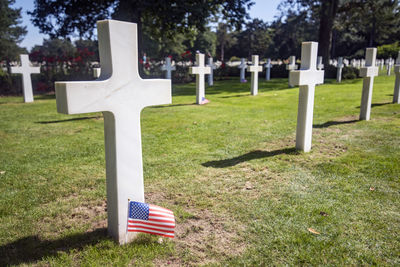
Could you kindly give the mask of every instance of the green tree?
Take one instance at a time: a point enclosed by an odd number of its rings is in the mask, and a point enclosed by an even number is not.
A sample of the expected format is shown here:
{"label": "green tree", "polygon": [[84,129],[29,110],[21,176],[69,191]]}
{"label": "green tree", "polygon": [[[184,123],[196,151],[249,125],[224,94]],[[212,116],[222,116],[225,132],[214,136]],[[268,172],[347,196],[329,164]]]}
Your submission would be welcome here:
{"label": "green tree", "polygon": [[21,22],[21,9],[15,9],[11,8],[15,1],[16,0],[0,0],[0,59],[4,60],[8,63],[9,61],[17,59],[19,54],[26,51],[25,49],[21,49],[18,45],[22,40],[26,33],[26,28],[19,25]]}
{"label": "green tree", "polygon": [[96,21],[102,19],[111,18],[138,23],[139,39],[139,50],[142,50],[142,27],[145,23],[149,36],[162,38],[165,37],[170,38],[179,33],[185,33],[192,32],[194,28],[200,31],[204,31],[209,18],[221,13],[225,20],[239,28],[247,16],[247,10],[253,4],[251,0],[205,0],[201,1],[193,0],[167,0],[163,1],[155,0],[83,0],[79,1],[73,0],[35,0],[35,9],[29,13],[32,17],[33,24],[38,27],[44,33],[48,34],[53,37],[64,37],[72,35],[77,32],[79,36],[92,37]]}
{"label": "green tree", "polygon": [[230,47],[235,43],[236,43],[236,40],[231,32],[230,33],[231,28],[228,24],[220,22],[217,29],[216,34],[216,38],[218,51],[217,55],[223,63],[225,59],[225,50]]}

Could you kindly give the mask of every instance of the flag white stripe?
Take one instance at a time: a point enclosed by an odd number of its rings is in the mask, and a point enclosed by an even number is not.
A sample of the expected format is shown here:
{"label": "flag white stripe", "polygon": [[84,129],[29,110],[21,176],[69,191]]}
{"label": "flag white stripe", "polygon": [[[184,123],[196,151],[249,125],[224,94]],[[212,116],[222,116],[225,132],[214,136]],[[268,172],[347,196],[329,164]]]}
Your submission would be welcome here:
{"label": "flag white stripe", "polygon": [[149,214],[160,215],[166,216],[172,218],[175,216],[172,214],[162,213],[164,212],[152,211],[150,210]]}
{"label": "flag white stripe", "polygon": [[150,215],[149,217],[149,221],[151,221],[153,219],[159,220],[163,220],[173,222],[175,221],[174,218],[167,218],[163,217],[153,216]]}
{"label": "flag white stripe", "polygon": [[131,224],[143,222],[144,223],[148,223],[154,225],[158,225],[171,226],[175,226],[175,223],[173,223],[157,222],[144,220],[134,219],[136,220],[131,219],[127,222]]}
{"label": "flag white stripe", "polygon": [[173,232],[174,230],[174,228],[169,228],[157,226],[144,224],[138,223],[128,223],[128,229],[138,227],[146,227],[151,228]]}

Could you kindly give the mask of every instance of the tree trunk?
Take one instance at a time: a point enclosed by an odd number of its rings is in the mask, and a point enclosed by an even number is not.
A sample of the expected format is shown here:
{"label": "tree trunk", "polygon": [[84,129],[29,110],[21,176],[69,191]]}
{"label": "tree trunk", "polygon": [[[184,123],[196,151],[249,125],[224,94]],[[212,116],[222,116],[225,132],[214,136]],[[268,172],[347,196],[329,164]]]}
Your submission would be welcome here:
{"label": "tree trunk", "polygon": [[320,16],[319,39],[319,53],[323,58],[323,62],[325,65],[329,64],[332,35],[333,24],[335,19],[339,4],[339,0],[321,0],[322,5],[321,6]]}
{"label": "tree trunk", "polygon": [[221,42],[221,62],[224,62],[224,42]]}

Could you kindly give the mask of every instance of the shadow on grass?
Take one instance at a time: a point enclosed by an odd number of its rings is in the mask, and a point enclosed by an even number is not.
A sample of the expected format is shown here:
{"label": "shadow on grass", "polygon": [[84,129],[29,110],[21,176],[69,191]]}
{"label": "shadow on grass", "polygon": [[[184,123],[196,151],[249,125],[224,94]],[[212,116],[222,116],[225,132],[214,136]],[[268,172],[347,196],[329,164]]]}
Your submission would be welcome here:
{"label": "shadow on grass", "polygon": [[93,245],[103,240],[107,239],[107,228],[102,228],[91,232],[70,235],[56,240],[42,240],[37,236],[28,236],[7,244],[0,246],[0,266],[17,265],[25,263],[31,263],[50,256],[56,256],[59,252],[72,250],[76,249],[81,250],[88,245]]}
{"label": "shadow on grass", "polygon": [[222,168],[234,166],[240,163],[251,160],[256,159],[271,157],[283,154],[294,155],[300,154],[299,153],[294,147],[292,148],[288,148],[270,151],[266,151],[258,150],[253,151],[237,157],[216,161],[211,161],[204,163],[202,163],[202,166],[207,167]]}
{"label": "shadow on grass", "polygon": [[241,97],[252,96],[249,94],[243,94],[239,95],[240,94],[236,95],[228,96],[223,96],[219,98],[230,98]]}
{"label": "shadow on grass", "polygon": [[43,94],[41,95],[35,95],[34,99],[36,100],[40,100],[55,99],[56,97],[56,95],[54,94]]}
{"label": "shadow on grass", "polygon": [[[88,246],[93,246],[103,241],[112,239],[107,234],[107,228],[100,228],[90,232],[73,234],[53,240],[42,240],[36,235],[25,237],[10,243],[0,246],[0,266],[16,265],[33,263],[37,261],[42,260],[48,257],[57,256],[60,252],[79,251],[83,250]],[[152,235],[141,234],[130,244],[137,247],[148,247],[150,242],[151,243],[157,242]],[[114,246],[119,246],[116,242]]]}
{"label": "shadow on grass", "polygon": [[67,119],[63,120],[47,121],[39,121],[34,123],[45,124],[60,123],[64,122],[77,121],[82,120],[95,119],[99,119],[102,117],[100,116],[93,116],[89,117],[83,117]]}
{"label": "shadow on grass", "polygon": [[187,104],[173,104],[169,105],[157,106],[153,106],[148,108],[166,108],[173,107],[188,106],[192,106],[197,104],[194,101],[193,103]]}
{"label": "shadow on grass", "polygon": [[350,120],[348,121],[328,121],[322,124],[315,124],[314,123],[313,128],[325,128],[336,125],[347,124],[358,122],[360,120]]}
{"label": "shadow on grass", "polygon": [[[386,102],[384,103],[373,103],[371,104],[371,108],[375,107],[384,106],[382,105],[394,104],[391,102]],[[359,106],[355,107],[358,109],[361,107]]]}

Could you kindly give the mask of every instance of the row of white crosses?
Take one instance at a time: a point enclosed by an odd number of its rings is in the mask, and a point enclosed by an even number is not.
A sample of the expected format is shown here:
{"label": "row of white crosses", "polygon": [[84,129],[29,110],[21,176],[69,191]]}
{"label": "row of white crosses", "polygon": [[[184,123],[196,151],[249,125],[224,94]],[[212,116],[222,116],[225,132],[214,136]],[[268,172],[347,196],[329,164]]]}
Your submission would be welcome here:
{"label": "row of white crosses", "polygon": [[[297,70],[298,66],[294,63],[296,63],[296,57],[294,56],[290,56],[289,63],[290,64],[286,65],[286,69],[290,71],[289,72],[293,70]],[[289,87],[293,87],[294,86],[291,82],[289,78]]]}
{"label": "row of white crosses", "polygon": [[[100,60],[102,68],[100,78],[94,81],[70,82],[55,82],[58,113],[75,114],[98,112],[103,112],[104,116],[108,218],[108,233],[121,244],[128,243],[134,238],[136,234],[127,232],[127,213],[129,200],[144,202],[144,190],[140,122],[140,111],[147,106],[171,103],[171,80],[151,79],[143,80],[138,74],[137,25],[133,23],[106,20],[97,22],[98,30]],[[316,63],[318,43],[312,42],[302,43],[301,62],[301,68],[290,72],[290,83],[300,86],[296,139],[296,148],[307,152],[311,149],[313,109],[315,85],[323,83],[324,71],[316,69]],[[373,77],[376,73],[375,60],[376,49],[368,49],[366,67],[361,70],[366,80],[363,91],[362,110],[365,102],[370,105]],[[196,79],[198,87],[204,87],[204,75],[209,73],[212,68],[204,66],[204,55],[197,53],[196,58],[197,66],[190,69],[191,73],[198,74]],[[253,55],[251,70],[254,76],[263,69],[258,64],[258,57]],[[364,102],[364,95],[367,96]]]}

